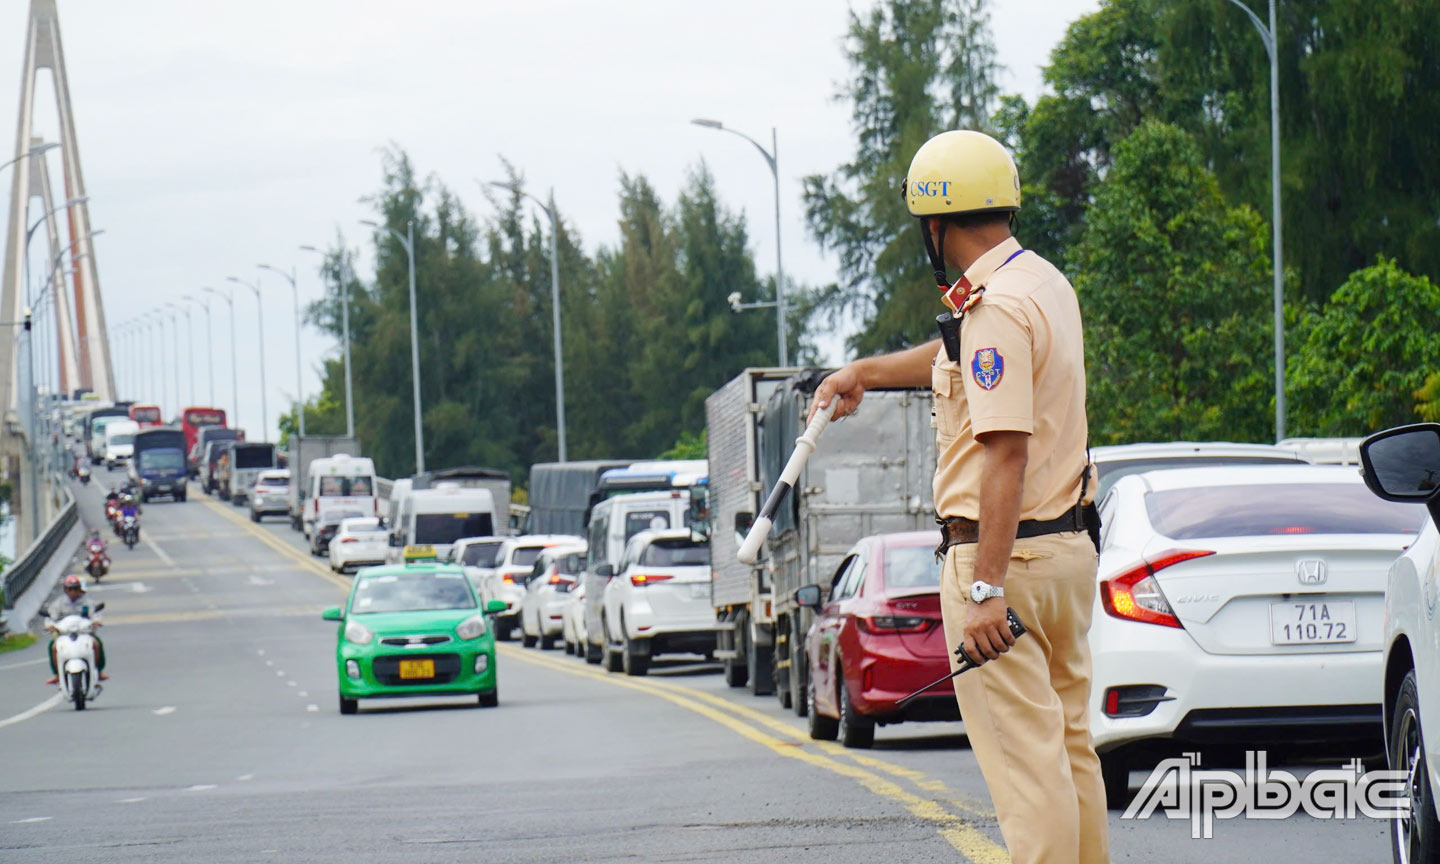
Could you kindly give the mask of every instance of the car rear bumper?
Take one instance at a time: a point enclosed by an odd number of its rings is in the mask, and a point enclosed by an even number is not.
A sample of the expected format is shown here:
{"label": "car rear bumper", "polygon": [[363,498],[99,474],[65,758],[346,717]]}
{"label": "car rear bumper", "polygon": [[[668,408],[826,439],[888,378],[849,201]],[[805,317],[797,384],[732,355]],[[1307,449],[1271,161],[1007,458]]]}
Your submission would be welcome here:
{"label": "car rear bumper", "polygon": [[[1382,651],[1294,654],[1218,655],[1204,653],[1184,631],[1155,625],[1106,621],[1104,635],[1092,629],[1093,675],[1090,707],[1093,742],[1101,752],[1135,741],[1156,738],[1242,743],[1342,741],[1381,733]],[[1117,688],[1120,696],[1142,693],[1133,710],[1145,712],[1140,716],[1112,717],[1104,713],[1108,689]],[[1146,685],[1156,688],[1148,693],[1123,688]]]}
{"label": "car rear bumper", "polygon": [[862,635],[860,656],[847,671],[847,678],[855,683],[849,687],[853,703],[858,713],[883,723],[911,720],[959,720],[959,711],[953,689],[947,685],[940,685],[925,695],[917,698],[902,709],[897,709],[896,703],[909,694],[933,682],[950,671],[947,658],[918,656],[904,646],[901,635]]}

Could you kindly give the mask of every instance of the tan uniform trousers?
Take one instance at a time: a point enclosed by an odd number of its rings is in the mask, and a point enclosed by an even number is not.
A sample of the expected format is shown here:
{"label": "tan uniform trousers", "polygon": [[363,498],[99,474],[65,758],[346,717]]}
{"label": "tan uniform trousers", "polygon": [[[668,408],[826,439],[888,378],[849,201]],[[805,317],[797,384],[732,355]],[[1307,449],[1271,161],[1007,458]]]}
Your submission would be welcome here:
{"label": "tan uniform trousers", "polygon": [[[1072,532],[1016,540],[1004,585],[1006,602],[1029,628],[1006,655],[955,678],[955,691],[968,737],[988,787],[1013,864],[1105,864],[1109,861],[1106,799],[1098,759],[1091,743],[1088,720],[1091,662],[1087,637],[1096,591],[1097,554],[1088,535]],[[941,603],[947,640],[952,647],[963,642],[977,543],[951,547],[945,558],[941,587]]]}

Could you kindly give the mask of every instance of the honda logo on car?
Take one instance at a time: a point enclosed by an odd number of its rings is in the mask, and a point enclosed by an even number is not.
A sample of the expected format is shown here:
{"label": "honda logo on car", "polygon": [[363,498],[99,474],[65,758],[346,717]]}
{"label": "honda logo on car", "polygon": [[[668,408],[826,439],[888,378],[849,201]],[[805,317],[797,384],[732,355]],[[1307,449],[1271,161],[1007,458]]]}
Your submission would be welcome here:
{"label": "honda logo on car", "polygon": [[1309,585],[1326,583],[1327,577],[1327,568],[1325,562],[1319,559],[1306,559],[1298,562],[1296,566],[1296,573],[1299,583]]}

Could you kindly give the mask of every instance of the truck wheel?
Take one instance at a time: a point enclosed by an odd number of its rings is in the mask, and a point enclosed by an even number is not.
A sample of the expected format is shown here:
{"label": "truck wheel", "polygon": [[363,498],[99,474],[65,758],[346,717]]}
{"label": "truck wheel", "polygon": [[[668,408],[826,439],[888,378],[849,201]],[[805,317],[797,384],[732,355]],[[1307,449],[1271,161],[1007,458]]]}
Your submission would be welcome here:
{"label": "truck wheel", "polygon": [[763,647],[754,645],[751,641],[747,639],[747,651],[746,655],[747,673],[752,694],[756,696],[767,696],[772,694],[774,690],[773,667],[773,647]]}
{"label": "truck wheel", "polygon": [[857,713],[850,699],[847,685],[844,679],[842,665],[838,697],[840,717],[838,721],[838,736],[842,745],[848,748],[867,749],[873,746],[875,731],[875,725]]}
{"label": "truck wheel", "polygon": [[806,696],[809,734],[812,739],[824,741],[834,741],[838,734],[838,719],[821,715],[815,704],[814,684],[813,679],[808,682],[806,689]]}
{"label": "truck wheel", "polygon": [[748,673],[745,640],[745,616],[738,615],[731,620],[734,628],[730,631],[729,646],[737,655],[723,660],[725,684],[733,688],[744,688],[748,682]]}

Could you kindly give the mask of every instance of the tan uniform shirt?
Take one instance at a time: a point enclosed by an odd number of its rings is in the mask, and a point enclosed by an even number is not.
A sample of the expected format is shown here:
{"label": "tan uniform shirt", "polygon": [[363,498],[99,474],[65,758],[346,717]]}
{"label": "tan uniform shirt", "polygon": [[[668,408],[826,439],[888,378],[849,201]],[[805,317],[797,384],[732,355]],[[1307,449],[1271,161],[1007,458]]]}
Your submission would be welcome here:
{"label": "tan uniform shirt", "polygon": [[985,450],[975,437],[991,431],[1019,431],[1030,435],[1020,520],[1050,520],[1062,515],[1079,501],[1081,477],[1086,462],[1087,430],[1084,358],[1080,312],[1073,286],[1053,265],[1029,250],[1010,258],[1022,248],[1013,237],[987,251],[964,273],[974,287],[986,286],[982,297],[966,316],[961,329],[961,359],[951,363],[942,347],[932,368],[938,459],[933,491],[939,515],[984,521],[978,507]]}

